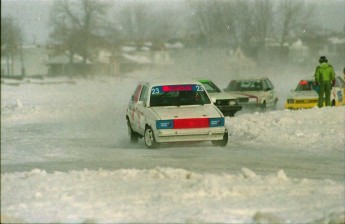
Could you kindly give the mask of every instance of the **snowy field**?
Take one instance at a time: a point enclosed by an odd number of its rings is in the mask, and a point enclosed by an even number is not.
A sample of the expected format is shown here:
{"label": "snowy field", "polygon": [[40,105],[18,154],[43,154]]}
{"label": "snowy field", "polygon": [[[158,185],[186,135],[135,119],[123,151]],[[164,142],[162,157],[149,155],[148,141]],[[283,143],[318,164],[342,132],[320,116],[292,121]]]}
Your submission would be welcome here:
{"label": "snowy field", "polygon": [[[147,150],[142,140],[136,145],[129,145],[125,118],[126,106],[138,80],[147,80],[148,74],[131,74],[126,77],[70,80],[56,79],[13,81],[6,80],[1,85],[1,222],[50,223],[329,223],[345,223],[345,107],[289,111],[283,109],[284,98],[297,82],[298,78],[280,84],[278,78],[273,78],[280,96],[279,110],[262,113],[238,113],[235,117],[225,119],[229,132],[229,144],[224,148],[216,148],[207,143],[167,146],[157,150]],[[228,84],[219,79],[216,83]],[[151,79],[158,74],[152,74]]]}

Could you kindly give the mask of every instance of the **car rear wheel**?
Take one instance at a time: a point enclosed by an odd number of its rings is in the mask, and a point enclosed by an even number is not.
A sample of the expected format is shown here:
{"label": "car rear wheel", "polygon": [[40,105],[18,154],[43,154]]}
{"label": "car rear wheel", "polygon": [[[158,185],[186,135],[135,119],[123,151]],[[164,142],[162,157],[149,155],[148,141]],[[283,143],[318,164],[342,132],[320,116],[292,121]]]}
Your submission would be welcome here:
{"label": "car rear wheel", "polygon": [[228,132],[225,132],[223,136],[223,139],[221,140],[214,140],[210,141],[212,142],[212,145],[219,147],[225,147],[227,145],[228,141]]}
{"label": "car rear wheel", "polygon": [[153,130],[149,127],[146,127],[144,135],[144,140],[147,147],[147,148],[151,149],[159,147],[158,146],[158,144],[155,139]]}
{"label": "car rear wheel", "polygon": [[127,120],[128,133],[130,140],[131,143],[137,143],[138,141],[138,134],[135,132],[133,130],[130,124],[129,120]]}
{"label": "car rear wheel", "polygon": [[278,99],[275,99],[273,107],[273,110],[277,110],[277,107]]}

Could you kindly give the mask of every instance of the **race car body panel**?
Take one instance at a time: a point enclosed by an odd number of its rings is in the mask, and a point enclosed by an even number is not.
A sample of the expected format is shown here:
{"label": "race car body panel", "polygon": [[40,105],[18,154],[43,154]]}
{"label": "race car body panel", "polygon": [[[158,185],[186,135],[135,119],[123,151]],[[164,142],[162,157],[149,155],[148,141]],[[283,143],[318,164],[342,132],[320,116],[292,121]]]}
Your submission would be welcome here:
{"label": "race car body panel", "polygon": [[[198,141],[205,141],[209,140],[216,145],[225,146],[228,140],[224,117],[220,110],[212,103],[207,93],[199,82],[188,82],[178,83],[174,82],[161,84],[162,83],[151,84],[147,83],[138,85],[136,90],[129,103],[126,116],[128,121],[130,133],[132,135],[144,136],[145,141],[149,139],[158,143],[165,142]],[[150,138],[145,136],[148,132],[151,135]]]}

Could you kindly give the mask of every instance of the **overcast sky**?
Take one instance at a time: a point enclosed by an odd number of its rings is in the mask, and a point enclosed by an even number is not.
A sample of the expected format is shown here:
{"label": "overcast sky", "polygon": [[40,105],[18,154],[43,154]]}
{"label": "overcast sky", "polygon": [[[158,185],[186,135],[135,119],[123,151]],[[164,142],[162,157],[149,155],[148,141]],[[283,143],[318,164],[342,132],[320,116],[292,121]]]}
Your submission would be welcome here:
{"label": "overcast sky", "polygon": [[[49,10],[54,0],[1,0],[1,13],[2,17],[6,16],[10,16],[15,19],[19,27],[23,30],[25,42],[27,44],[31,44],[35,42],[38,44],[44,44],[47,40],[50,32],[48,23],[49,19]],[[345,23],[345,0],[308,0],[306,1],[317,3],[318,6],[315,15],[314,19],[320,23],[322,27],[340,31],[344,29]],[[184,0],[165,0],[170,2],[174,1],[177,3]]]}

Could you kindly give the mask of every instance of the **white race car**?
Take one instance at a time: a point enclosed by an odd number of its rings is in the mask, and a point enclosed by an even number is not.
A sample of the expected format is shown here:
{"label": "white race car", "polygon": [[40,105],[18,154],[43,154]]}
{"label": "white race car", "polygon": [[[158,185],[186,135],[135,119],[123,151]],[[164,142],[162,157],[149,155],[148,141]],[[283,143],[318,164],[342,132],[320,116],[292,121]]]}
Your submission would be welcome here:
{"label": "white race car", "polygon": [[139,83],[129,103],[126,118],[128,127],[128,131],[131,142],[137,142],[139,138],[144,137],[145,144],[149,148],[154,148],[158,147],[160,143],[191,141],[211,141],[213,145],[224,147],[228,141],[228,132],[225,126],[225,120],[223,115],[219,109],[212,103],[202,84],[196,81],[187,81],[183,82]]}
{"label": "white race car", "polygon": [[[198,81],[203,84],[204,87],[207,92],[213,101],[214,98],[215,103],[214,103],[223,114],[224,116],[228,116],[233,117],[237,111],[243,110],[241,105],[239,105],[236,95],[232,95],[228,93],[224,93],[217,85],[210,80],[208,79],[199,79]],[[241,96],[243,98],[247,96]]]}
{"label": "white race car", "polygon": [[239,100],[239,104],[243,106],[243,108],[251,108],[265,110],[268,108],[275,109],[277,105],[278,99],[274,86],[268,77],[262,77],[260,78],[251,78],[231,80],[227,87],[224,91],[233,94],[240,94],[249,97],[249,101],[244,101],[248,99],[242,99],[238,98]]}

